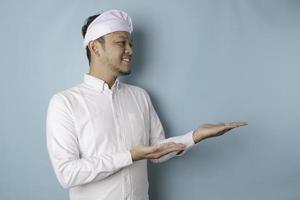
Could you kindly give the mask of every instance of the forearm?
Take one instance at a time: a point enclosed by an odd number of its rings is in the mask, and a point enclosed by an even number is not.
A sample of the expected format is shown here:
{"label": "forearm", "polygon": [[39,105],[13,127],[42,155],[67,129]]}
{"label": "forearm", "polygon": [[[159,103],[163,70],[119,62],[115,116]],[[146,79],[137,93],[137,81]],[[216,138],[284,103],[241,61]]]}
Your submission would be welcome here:
{"label": "forearm", "polygon": [[94,157],[86,158],[86,157],[78,159],[69,159],[65,158],[65,159],[50,156],[53,167],[55,171],[57,177],[60,183],[64,188],[68,188],[72,187],[102,180],[111,175],[115,173],[124,167],[129,166],[132,162],[131,156],[129,151],[122,152],[111,154],[103,154],[98,157]]}

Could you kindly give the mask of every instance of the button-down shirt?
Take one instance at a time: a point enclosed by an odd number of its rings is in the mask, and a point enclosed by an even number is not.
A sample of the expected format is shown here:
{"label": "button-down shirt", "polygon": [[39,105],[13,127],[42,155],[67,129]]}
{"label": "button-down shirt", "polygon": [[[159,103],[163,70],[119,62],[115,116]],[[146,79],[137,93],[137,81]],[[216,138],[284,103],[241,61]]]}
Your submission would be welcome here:
{"label": "button-down shirt", "polygon": [[[181,136],[173,137],[166,139],[160,120],[155,111],[148,94],[145,90],[139,87],[119,82],[118,78],[111,88],[102,80],[85,73],[83,83],[53,95],[49,103],[47,117],[47,146],[50,159],[56,175],[61,185],[65,188],[69,188],[70,200],[120,200],[124,199],[139,200],[149,199],[148,192],[147,160],[133,161],[129,150],[140,145],[148,146],[171,141],[185,144],[187,148],[181,155],[194,145],[191,131]],[[161,162],[177,155],[178,151],[152,161],[157,162]]]}

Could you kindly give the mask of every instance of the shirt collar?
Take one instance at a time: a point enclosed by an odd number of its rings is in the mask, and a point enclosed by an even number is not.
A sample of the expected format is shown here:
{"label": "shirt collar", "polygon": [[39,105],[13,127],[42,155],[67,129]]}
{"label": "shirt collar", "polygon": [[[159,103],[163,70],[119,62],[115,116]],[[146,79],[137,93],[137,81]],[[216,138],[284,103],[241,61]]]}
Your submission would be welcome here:
{"label": "shirt collar", "polygon": [[[103,80],[99,78],[97,78],[88,74],[84,74],[84,80],[83,82],[95,88],[101,92],[103,92],[105,90],[110,90],[108,84]],[[115,82],[112,87],[111,90],[116,89],[114,88],[119,89],[120,87],[119,81],[118,77],[115,81]]]}

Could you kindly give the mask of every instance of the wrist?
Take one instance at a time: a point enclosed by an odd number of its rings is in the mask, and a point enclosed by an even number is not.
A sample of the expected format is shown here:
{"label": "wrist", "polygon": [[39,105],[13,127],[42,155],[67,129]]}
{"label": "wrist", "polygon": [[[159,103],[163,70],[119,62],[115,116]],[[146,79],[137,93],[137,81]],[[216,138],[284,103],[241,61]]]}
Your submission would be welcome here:
{"label": "wrist", "polygon": [[137,149],[131,149],[130,152],[132,160],[133,161],[141,160],[142,158],[139,156],[137,151],[135,150]]}
{"label": "wrist", "polygon": [[196,144],[200,142],[201,140],[205,139],[205,135],[204,137],[203,134],[200,134],[199,131],[195,130],[193,132],[193,136],[192,134],[195,145]]}
{"label": "wrist", "polygon": [[137,160],[136,159],[136,157],[135,153],[133,149],[131,149],[130,152],[132,160],[133,161]]}

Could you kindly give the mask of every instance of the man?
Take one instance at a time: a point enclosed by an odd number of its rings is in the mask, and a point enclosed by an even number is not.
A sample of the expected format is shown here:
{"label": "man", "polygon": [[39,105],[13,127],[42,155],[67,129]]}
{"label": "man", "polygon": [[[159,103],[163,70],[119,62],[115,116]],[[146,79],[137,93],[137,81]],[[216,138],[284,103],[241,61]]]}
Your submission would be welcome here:
{"label": "man", "polygon": [[156,162],[164,162],[172,157],[182,155],[195,144],[206,138],[221,135],[234,128],[245,125],[245,122],[234,122],[226,124],[206,124],[181,136],[165,139],[164,130],[151,102],[150,98],[146,91],[139,87],[119,82],[118,76],[130,74],[130,64],[132,53],[132,43],[130,35],[133,29],[131,19],[125,12],[117,10],[109,10],[99,15],[90,17],[82,29],[84,40],[84,45],[86,49],[90,67],[89,73],[84,75],[83,83],[58,93],[51,98],[48,109],[47,120],[47,145],[50,159],[56,175],[61,185],[69,190],[71,200],[119,200],[123,199],[140,200],[149,199],[148,194],[147,159]]}

